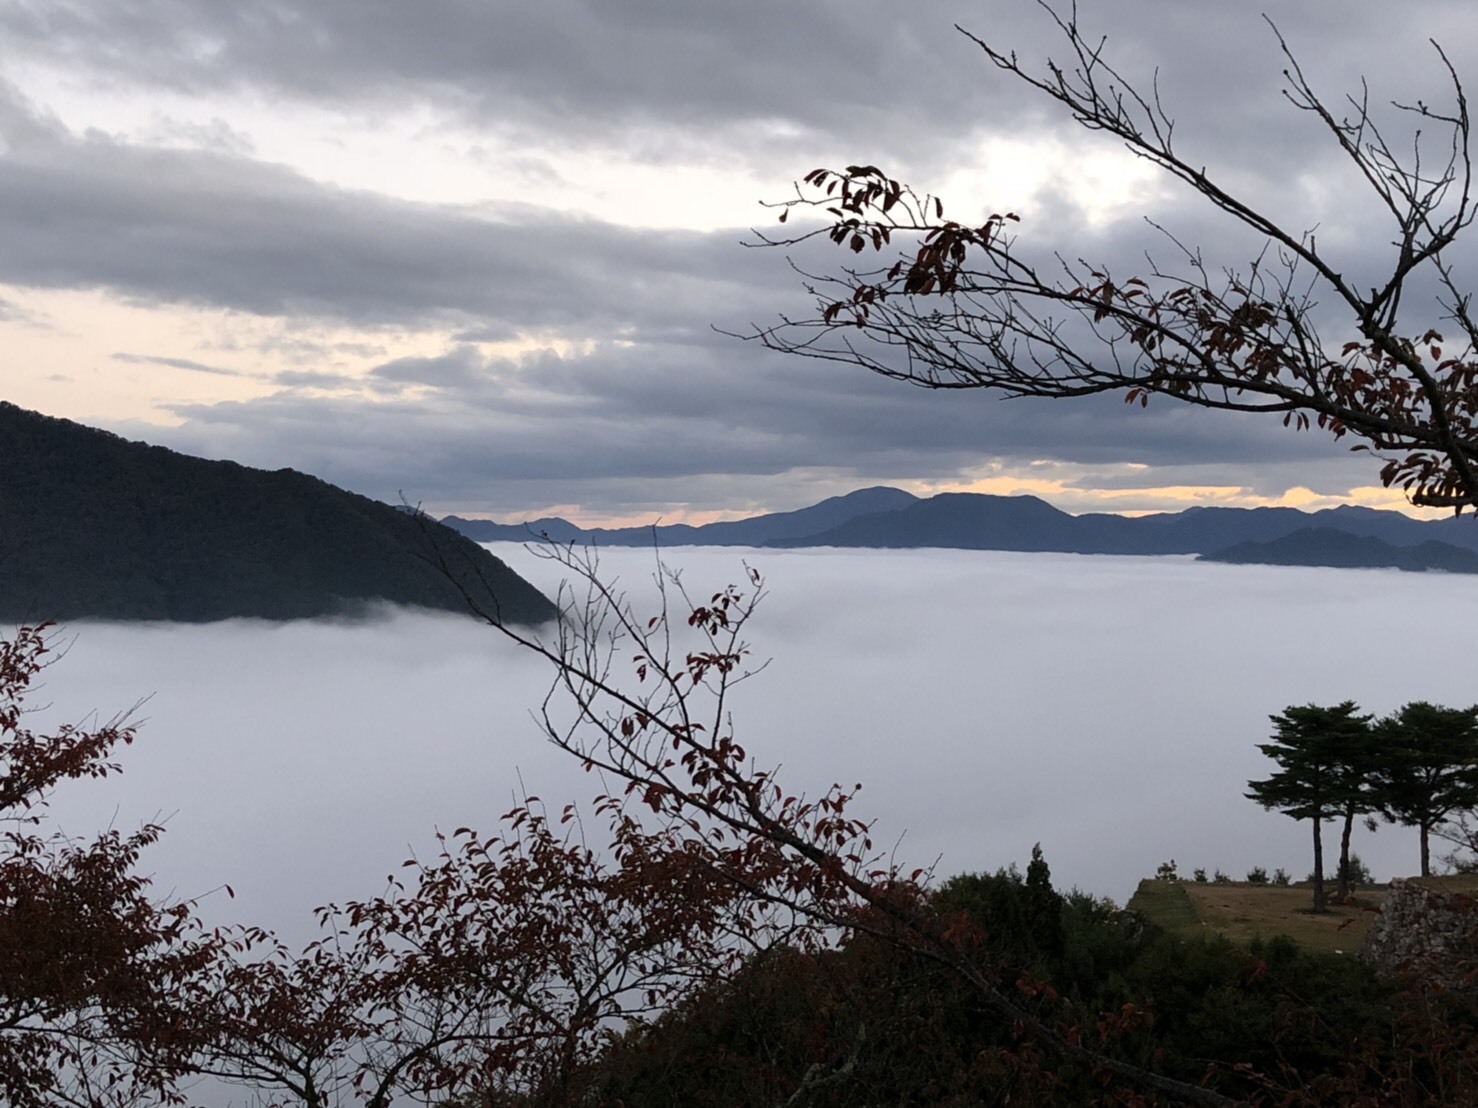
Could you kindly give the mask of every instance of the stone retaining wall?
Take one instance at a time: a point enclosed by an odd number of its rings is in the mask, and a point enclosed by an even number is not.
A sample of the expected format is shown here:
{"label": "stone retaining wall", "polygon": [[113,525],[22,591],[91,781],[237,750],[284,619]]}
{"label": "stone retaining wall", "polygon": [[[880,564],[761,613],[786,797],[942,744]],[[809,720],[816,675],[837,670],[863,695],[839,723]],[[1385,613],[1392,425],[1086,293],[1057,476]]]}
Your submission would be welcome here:
{"label": "stone retaining wall", "polygon": [[1472,989],[1478,986],[1478,900],[1472,894],[1445,889],[1440,878],[1400,878],[1392,881],[1378,914],[1357,956],[1387,978],[1406,971],[1449,989]]}

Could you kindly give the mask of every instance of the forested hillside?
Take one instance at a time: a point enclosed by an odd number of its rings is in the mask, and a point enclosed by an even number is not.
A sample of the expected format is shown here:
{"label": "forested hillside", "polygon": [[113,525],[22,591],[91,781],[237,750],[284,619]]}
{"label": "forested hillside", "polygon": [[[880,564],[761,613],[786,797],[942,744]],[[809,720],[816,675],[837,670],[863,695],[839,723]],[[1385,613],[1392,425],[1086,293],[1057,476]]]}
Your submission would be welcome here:
{"label": "forested hillside", "polygon": [[7,621],[91,618],[200,621],[237,617],[288,619],[342,613],[374,601],[466,612],[462,591],[438,566],[444,563],[483,609],[514,623],[537,623],[554,615],[552,603],[507,566],[447,527],[290,470],[260,471],[226,461],[206,461],[0,402],[0,617]]}

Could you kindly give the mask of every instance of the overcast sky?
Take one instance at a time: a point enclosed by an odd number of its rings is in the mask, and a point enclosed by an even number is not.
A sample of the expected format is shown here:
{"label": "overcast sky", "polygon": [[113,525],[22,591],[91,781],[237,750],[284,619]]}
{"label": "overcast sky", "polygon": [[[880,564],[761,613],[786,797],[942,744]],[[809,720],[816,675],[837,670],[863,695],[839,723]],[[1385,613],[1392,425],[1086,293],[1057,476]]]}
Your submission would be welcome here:
{"label": "overcast sky", "polygon": [[[962,219],[1007,209],[1023,214],[1021,248],[1127,260],[1156,242],[1145,215],[1214,251],[1234,241],[1191,198],[992,69],[956,22],[1031,61],[1062,52],[1048,20],[1031,0],[976,2],[595,0],[281,0],[227,4],[166,0],[0,0],[0,308],[7,400],[210,457],[299,469],[384,500],[403,495],[431,510],[514,519],[556,512],[584,520],[693,519],[794,507],[863,485],[1037,493],[1070,510],[1377,499],[1375,464],[1317,436],[1160,405],[999,402],[983,395],[927,393],[849,369],[784,359],[716,333],[803,312],[809,303],[781,253],[744,249],[747,227],[773,225],[759,199],[780,199],[812,167],[866,161],[939,194]],[[1283,60],[1256,7],[1118,0],[1082,3],[1079,18],[1130,77],[1158,81],[1184,153],[1300,231],[1315,226],[1343,273],[1378,273],[1390,247],[1314,121],[1281,98]],[[1440,99],[1444,90],[1428,37],[1440,40],[1464,75],[1478,72],[1478,14],[1458,2],[1414,0],[1396,18],[1375,0],[1271,0],[1264,6],[1332,102],[1368,77],[1373,101]]]}

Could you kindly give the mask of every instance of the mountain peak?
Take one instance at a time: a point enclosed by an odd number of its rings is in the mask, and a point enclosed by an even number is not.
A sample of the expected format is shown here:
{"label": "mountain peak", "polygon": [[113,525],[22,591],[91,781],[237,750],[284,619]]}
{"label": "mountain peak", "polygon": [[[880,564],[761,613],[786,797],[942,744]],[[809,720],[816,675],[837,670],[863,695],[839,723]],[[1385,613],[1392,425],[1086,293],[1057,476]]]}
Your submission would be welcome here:
{"label": "mountain peak", "polygon": [[[1478,527],[1453,529],[1449,521],[1423,522],[1396,512],[1350,506],[1313,513],[1285,507],[1240,508],[1204,505],[1134,518],[1101,513],[1071,516],[1037,496],[949,492],[922,499],[897,488],[877,486],[826,499],[808,508],[698,526],[681,525],[586,531],[560,520],[560,541],[592,541],[607,545],[652,544],[678,545],[829,546],[892,548],[929,547],[1105,554],[1198,554],[1220,550],[1240,542],[1269,542],[1304,528],[1330,523],[1353,535],[1367,535],[1403,548],[1437,536],[1458,547],[1478,551]],[[451,519],[446,522],[483,541],[528,541],[541,525],[509,525]]]}

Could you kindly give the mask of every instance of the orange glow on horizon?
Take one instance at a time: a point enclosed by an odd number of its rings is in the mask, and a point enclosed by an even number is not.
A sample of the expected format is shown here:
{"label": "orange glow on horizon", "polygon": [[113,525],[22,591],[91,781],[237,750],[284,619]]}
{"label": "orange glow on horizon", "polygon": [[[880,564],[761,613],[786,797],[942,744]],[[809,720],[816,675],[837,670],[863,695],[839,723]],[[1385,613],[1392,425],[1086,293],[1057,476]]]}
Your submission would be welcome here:
{"label": "orange glow on horizon", "polygon": [[1419,519],[1439,519],[1451,513],[1447,510],[1413,507],[1400,490],[1374,486],[1355,487],[1340,495],[1318,493],[1298,485],[1277,496],[1259,495],[1242,486],[1194,486],[1182,485],[1148,486],[1125,489],[1078,488],[1058,479],[1002,475],[966,482],[928,485],[910,490],[925,496],[943,492],[959,492],[1036,496],[1073,515],[1098,512],[1134,517],[1164,512],[1177,512],[1193,507],[1287,507],[1313,511],[1347,505],[1399,511]]}
{"label": "orange glow on horizon", "polygon": [[[896,485],[923,498],[950,492],[981,493],[1005,496],[1033,495],[1070,514],[1104,513],[1135,517],[1196,507],[1290,507],[1310,512],[1345,505],[1399,511],[1419,519],[1444,518],[1450,510],[1415,508],[1400,491],[1371,486],[1357,487],[1342,496],[1320,494],[1304,487],[1294,487],[1275,497],[1255,494],[1241,486],[1153,486],[1129,489],[1090,489],[1073,487],[1061,480],[1003,475],[967,482],[943,483],[900,481]],[[509,516],[495,517],[505,523],[557,516],[584,528],[621,528],[658,525],[687,524],[693,526],[749,518],[770,512],[791,510],[795,507],[701,510],[676,504],[655,513],[613,514],[579,504],[552,505],[526,513],[519,520]],[[836,494],[827,492],[816,495],[812,503]]]}

